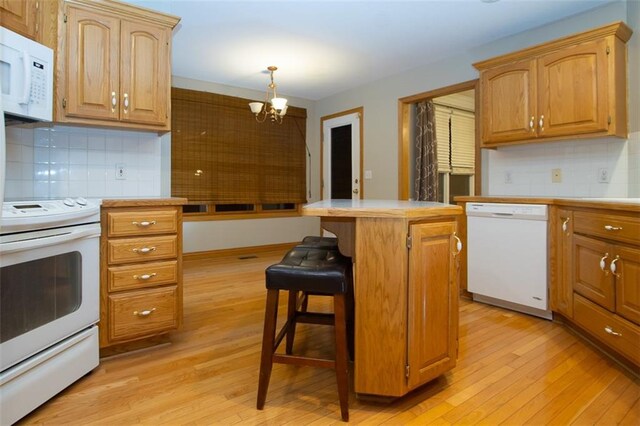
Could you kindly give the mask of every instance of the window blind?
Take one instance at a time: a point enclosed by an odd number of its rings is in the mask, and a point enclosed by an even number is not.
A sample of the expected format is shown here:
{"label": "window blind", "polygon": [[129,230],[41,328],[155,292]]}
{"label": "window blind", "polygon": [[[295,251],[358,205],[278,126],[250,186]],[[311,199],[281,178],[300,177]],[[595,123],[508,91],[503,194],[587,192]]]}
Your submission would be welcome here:
{"label": "window blind", "polygon": [[305,203],[306,181],[305,172],[306,109],[289,107],[281,125],[269,122],[258,123],[247,106],[250,100],[205,92],[172,88],[172,196],[185,197],[190,201],[233,204]]}
{"label": "window blind", "polygon": [[438,172],[451,172],[450,161],[450,145],[449,141],[450,133],[450,128],[449,121],[451,114],[451,110],[435,104],[435,119],[437,150]]}
{"label": "window blind", "polygon": [[473,174],[475,163],[475,118],[474,114],[464,111],[458,110],[454,110],[451,119],[451,143],[452,173],[457,174]]}

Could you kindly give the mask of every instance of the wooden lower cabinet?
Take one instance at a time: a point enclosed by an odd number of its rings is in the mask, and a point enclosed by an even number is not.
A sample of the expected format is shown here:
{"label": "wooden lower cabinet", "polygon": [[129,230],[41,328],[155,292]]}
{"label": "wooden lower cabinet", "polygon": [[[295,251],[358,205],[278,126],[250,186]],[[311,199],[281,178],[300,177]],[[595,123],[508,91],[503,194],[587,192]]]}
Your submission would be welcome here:
{"label": "wooden lower cabinet", "polygon": [[640,373],[640,219],[637,209],[609,211],[605,208],[556,208],[556,214],[552,215],[551,298],[553,311],[561,314],[569,323],[577,326],[611,353],[619,354],[622,361]]}
{"label": "wooden lower cabinet", "polygon": [[167,201],[167,205],[153,205],[152,201],[120,200],[104,200],[101,215],[102,226],[101,249],[101,300],[100,343],[101,349],[120,348],[133,342],[144,343],[144,339],[157,337],[179,328],[182,322],[182,218],[181,205],[174,205],[180,202]]}
{"label": "wooden lower cabinet", "polygon": [[354,383],[356,394],[398,397],[452,369],[456,364],[458,345],[458,267],[455,238],[456,224],[454,217],[424,222],[398,218],[356,218],[355,229],[355,253],[356,343]]}

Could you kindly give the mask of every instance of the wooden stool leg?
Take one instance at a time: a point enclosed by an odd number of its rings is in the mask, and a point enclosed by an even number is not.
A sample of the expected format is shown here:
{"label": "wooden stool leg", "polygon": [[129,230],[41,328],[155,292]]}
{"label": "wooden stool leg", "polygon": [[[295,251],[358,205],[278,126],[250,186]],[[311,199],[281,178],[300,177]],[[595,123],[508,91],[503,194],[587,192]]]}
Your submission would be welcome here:
{"label": "wooden stool leg", "polygon": [[259,380],[259,384],[257,398],[257,409],[262,410],[264,406],[272,368],[276,328],[278,304],[279,290],[268,289],[267,295],[263,336]]}
{"label": "wooden stool leg", "polygon": [[349,420],[348,407],[349,392],[348,377],[348,354],[347,343],[346,320],[346,299],[344,294],[336,294],[334,297],[334,309],[335,331],[336,346],[335,351],[335,364],[338,390],[342,420],[346,422]]}
{"label": "wooden stool leg", "polygon": [[295,316],[296,312],[298,296],[298,291],[294,290],[289,290],[288,301],[287,325],[286,344],[286,354],[291,355],[293,346],[296,326],[296,320]]}

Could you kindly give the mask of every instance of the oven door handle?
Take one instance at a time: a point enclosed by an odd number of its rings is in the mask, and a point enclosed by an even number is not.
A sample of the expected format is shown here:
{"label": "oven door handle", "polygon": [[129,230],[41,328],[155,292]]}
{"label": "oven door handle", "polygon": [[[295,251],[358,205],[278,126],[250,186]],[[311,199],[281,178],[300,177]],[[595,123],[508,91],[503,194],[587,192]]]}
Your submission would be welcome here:
{"label": "oven door handle", "polygon": [[76,240],[100,237],[100,226],[96,224],[94,225],[85,225],[79,226],[69,229],[50,230],[41,232],[34,232],[32,237],[19,241],[9,241],[0,243],[0,253],[6,254],[35,249],[64,243]]}

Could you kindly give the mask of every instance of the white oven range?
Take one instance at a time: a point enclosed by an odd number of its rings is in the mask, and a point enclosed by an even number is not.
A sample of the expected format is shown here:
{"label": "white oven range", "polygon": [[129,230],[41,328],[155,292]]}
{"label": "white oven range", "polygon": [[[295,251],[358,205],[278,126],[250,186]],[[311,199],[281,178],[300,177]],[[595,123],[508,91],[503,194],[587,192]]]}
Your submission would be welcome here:
{"label": "white oven range", "polygon": [[12,424],[93,369],[98,365],[99,351],[97,324],[99,317],[99,204],[82,198],[68,199],[62,200],[4,202],[0,222],[0,425]]}

